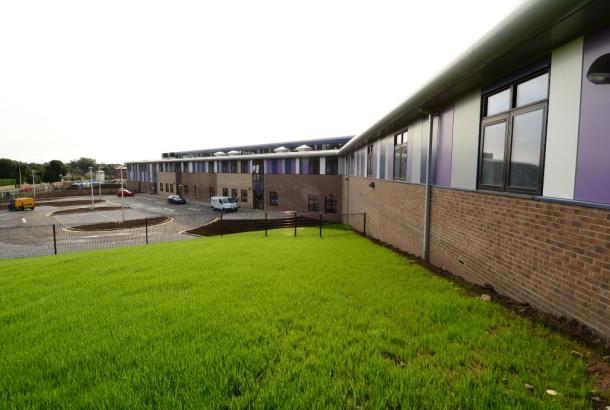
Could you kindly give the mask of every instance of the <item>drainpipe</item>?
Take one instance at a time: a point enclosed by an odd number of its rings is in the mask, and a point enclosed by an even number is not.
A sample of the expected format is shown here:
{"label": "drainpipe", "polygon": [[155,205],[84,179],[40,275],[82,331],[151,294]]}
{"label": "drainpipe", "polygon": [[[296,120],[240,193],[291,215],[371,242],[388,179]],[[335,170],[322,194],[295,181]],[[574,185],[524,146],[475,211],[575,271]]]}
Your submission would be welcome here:
{"label": "drainpipe", "polygon": [[423,258],[425,262],[429,262],[430,219],[431,189],[432,156],[433,130],[433,114],[428,112],[423,112],[428,115],[429,128],[427,158],[425,194],[424,213],[424,226],[423,249]]}

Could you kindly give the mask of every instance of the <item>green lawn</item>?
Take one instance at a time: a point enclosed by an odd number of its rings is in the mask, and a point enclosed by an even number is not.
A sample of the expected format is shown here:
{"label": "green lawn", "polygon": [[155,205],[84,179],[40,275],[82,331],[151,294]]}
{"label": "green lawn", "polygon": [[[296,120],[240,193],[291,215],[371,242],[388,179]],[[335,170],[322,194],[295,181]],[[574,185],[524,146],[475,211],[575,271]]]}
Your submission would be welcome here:
{"label": "green lawn", "polygon": [[[347,231],[327,231],[325,239],[318,239],[316,229],[300,229],[301,236],[293,239],[291,230],[270,231],[269,237],[254,233],[24,260],[0,261],[0,408],[102,407],[125,408],[145,407],[370,408],[587,408],[589,385],[582,359],[569,354],[576,344],[493,303],[468,295],[452,282],[436,276],[403,257]],[[545,393],[546,388],[558,391],[555,398]],[[525,382],[535,387],[531,393],[524,388]]]}

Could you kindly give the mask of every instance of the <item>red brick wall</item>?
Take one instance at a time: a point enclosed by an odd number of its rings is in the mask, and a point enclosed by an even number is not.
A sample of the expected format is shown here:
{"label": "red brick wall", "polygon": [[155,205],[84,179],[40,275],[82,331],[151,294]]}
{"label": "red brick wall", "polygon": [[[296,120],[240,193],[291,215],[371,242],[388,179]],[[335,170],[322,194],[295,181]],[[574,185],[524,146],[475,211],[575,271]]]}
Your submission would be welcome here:
{"label": "red brick wall", "polygon": [[610,211],[527,199],[445,189],[435,187],[432,191],[430,255],[430,262],[478,284],[489,284],[501,293],[550,313],[576,319],[605,336],[610,338]]}

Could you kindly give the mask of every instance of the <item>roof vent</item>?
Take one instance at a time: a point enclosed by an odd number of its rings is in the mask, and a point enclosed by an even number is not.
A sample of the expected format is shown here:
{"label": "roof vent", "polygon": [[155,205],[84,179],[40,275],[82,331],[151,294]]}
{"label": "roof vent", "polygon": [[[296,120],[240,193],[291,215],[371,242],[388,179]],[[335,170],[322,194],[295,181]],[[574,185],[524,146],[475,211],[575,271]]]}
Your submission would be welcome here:
{"label": "roof vent", "polygon": [[222,156],[226,156],[226,154],[224,152],[220,151],[217,152],[216,153],[215,151],[214,156],[218,157]]}
{"label": "roof vent", "polygon": [[313,149],[309,146],[304,144],[305,145],[298,146],[298,147],[294,149],[299,152],[310,151]]}
{"label": "roof vent", "polygon": [[284,153],[289,152],[289,149],[283,146],[276,148],[274,150],[275,153]]}
{"label": "roof vent", "polygon": [[228,155],[240,155],[241,153],[241,151],[233,150],[232,150],[228,152]]}

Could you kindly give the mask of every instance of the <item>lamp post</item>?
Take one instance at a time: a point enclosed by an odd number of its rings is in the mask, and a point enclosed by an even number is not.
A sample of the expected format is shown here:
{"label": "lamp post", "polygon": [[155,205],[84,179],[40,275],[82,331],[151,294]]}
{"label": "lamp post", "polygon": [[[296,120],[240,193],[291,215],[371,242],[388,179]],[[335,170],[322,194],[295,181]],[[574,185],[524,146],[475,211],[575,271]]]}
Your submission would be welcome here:
{"label": "lamp post", "polygon": [[[98,186],[99,198],[101,202],[101,194],[102,196],[101,189],[101,185],[102,185],[101,181],[96,181],[98,182]],[[97,175],[102,175],[100,174],[100,170],[98,167],[98,172],[96,176],[96,180],[97,179]]]}
{"label": "lamp post", "polygon": [[89,167],[90,173],[90,179],[91,197],[91,205],[93,208],[94,204],[94,199],[93,182],[93,168],[91,167]]}
{"label": "lamp post", "polygon": [[121,187],[120,191],[121,195],[121,201],[122,221],[122,225],[124,222],[124,189],[123,170],[126,168],[123,166],[119,166],[121,167],[116,168],[120,170],[120,175]]}
{"label": "lamp post", "polygon": [[35,170],[32,170],[32,177],[33,183],[32,181],[33,187],[33,197],[36,198],[36,193],[35,176]]}

